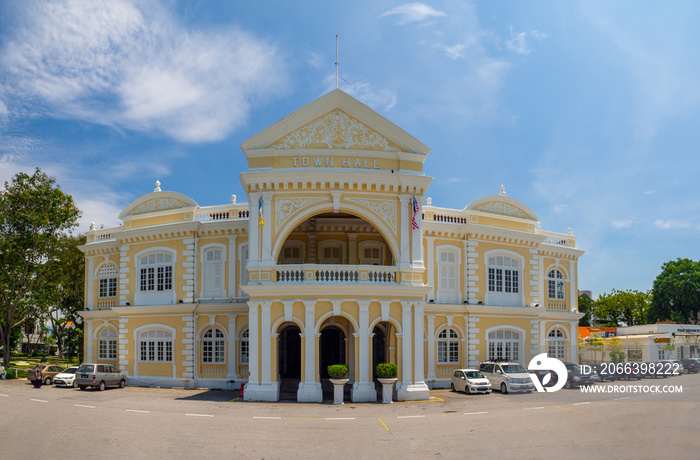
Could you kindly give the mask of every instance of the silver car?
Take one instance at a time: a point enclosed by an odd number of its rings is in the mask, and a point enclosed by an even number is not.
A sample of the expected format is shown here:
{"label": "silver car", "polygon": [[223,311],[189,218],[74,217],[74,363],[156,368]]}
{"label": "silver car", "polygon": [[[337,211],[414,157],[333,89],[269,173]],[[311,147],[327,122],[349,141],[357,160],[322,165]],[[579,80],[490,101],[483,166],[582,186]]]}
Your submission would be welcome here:
{"label": "silver car", "polygon": [[76,381],[77,385],[82,391],[89,387],[97,388],[102,391],[109,386],[123,388],[126,384],[127,380],[127,376],[119,370],[116,366],[108,364],[85,363],[80,365],[76,374]]}

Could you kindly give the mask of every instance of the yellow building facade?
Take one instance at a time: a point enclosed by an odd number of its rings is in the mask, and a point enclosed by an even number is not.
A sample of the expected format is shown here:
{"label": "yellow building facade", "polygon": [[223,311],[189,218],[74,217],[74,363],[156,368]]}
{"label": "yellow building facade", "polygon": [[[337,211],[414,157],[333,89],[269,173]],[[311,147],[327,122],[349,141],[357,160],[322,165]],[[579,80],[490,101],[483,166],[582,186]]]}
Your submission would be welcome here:
{"label": "yellow building facade", "polygon": [[582,254],[573,235],[542,231],[538,217],[527,206],[507,196],[505,191],[473,201],[462,210],[433,206],[426,193],[432,181],[422,170],[430,150],[418,140],[347,94],[337,89],[284,118],[242,144],[249,168],[239,176],[249,201],[201,208],[191,197],[157,188],[128,205],[120,215],[122,226],[89,230],[83,250],[86,260],[85,361],[115,363],[129,375],[129,384],[236,389],[245,384],[245,400],[275,401],[290,387],[297,401],[322,402],[328,364],[347,363],[353,401],[377,401],[374,369],[379,362],[394,362],[400,368],[394,394],[397,400],[427,399],[431,387],[448,387],[454,369],[477,366],[486,359],[508,359],[525,364],[541,352],[573,362],[577,355],[577,260]]}

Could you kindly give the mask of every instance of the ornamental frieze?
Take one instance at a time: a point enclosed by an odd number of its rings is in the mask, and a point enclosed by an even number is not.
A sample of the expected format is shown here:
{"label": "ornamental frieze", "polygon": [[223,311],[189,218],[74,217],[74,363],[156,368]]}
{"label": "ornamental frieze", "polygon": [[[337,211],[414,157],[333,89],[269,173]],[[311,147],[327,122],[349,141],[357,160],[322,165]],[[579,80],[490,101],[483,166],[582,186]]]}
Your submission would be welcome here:
{"label": "ornamental frieze", "polygon": [[281,150],[292,149],[312,149],[316,148],[368,150],[397,152],[401,150],[383,136],[370,128],[363,123],[351,117],[341,109],[335,109],[298,129],[273,144],[272,148]]}
{"label": "ornamental frieze", "polygon": [[314,198],[297,198],[291,199],[281,198],[276,200],[276,232],[290,216],[298,210],[308,206],[309,205],[321,201],[327,200],[327,198],[321,198],[318,197]]}
{"label": "ornamental frieze", "polygon": [[175,198],[154,198],[138,205],[130,211],[127,215],[135,215],[166,210],[177,209],[193,206],[191,204]]}
{"label": "ornamental frieze", "polygon": [[354,202],[363,205],[379,216],[387,223],[394,234],[396,234],[396,201],[390,200],[373,199],[365,198],[347,198],[346,201]]}
{"label": "ornamental frieze", "polygon": [[473,209],[480,211],[522,218],[526,219],[530,219],[530,216],[521,209],[517,207],[507,203],[500,201],[491,201],[479,205],[474,207]]}

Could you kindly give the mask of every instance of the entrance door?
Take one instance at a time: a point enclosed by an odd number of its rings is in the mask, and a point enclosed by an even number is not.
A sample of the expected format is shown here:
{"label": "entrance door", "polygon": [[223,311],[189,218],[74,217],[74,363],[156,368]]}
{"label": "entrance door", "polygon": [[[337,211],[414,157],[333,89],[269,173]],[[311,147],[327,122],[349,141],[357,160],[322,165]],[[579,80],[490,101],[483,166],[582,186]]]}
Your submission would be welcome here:
{"label": "entrance door", "polygon": [[280,333],[279,338],[279,372],[281,378],[291,378],[300,379],[301,373],[301,346],[300,327],[293,325],[285,327]]}
{"label": "entrance door", "polygon": [[329,378],[327,368],[329,365],[346,363],[345,350],[345,335],[343,331],[336,326],[328,326],[322,330],[320,338],[320,378],[324,379]]}

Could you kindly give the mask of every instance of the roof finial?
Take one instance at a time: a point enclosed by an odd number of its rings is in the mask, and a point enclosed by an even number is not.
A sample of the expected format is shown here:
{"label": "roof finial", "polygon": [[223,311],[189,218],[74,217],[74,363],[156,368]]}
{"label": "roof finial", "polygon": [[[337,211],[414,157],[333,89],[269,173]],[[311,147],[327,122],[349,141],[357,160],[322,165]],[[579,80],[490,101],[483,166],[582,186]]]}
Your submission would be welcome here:
{"label": "roof finial", "polygon": [[504,185],[501,185],[499,195],[502,196],[507,196]]}
{"label": "roof finial", "polygon": [[160,187],[161,183],[158,179],[155,183],[156,186],[153,191],[156,192],[161,192],[161,188]]}

